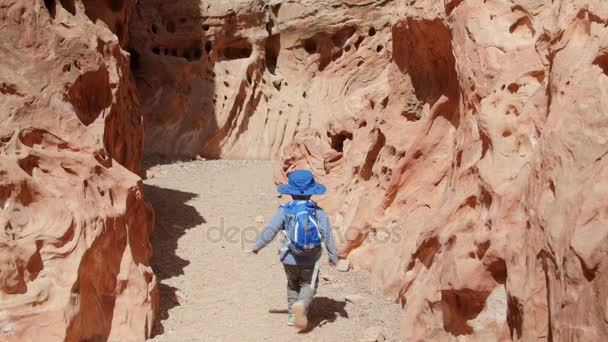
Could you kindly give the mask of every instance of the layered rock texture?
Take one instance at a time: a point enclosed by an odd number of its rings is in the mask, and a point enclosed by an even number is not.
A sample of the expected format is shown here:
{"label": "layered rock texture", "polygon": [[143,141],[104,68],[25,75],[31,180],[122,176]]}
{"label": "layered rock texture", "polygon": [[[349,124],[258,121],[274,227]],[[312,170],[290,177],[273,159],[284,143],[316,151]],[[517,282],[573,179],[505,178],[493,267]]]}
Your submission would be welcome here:
{"label": "layered rock texture", "polygon": [[231,158],[283,158],[278,182],[293,168],[308,167],[331,189],[321,203],[334,214],[334,224],[343,255],[352,259],[356,266],[370,270],[385,292],[403,304],[402,333],[404,340],[494,339],[515,340],[608,340],[607,238],[608,152],[607,118],[608,66],[608,4],[601,1],[415,0],[245,1],[139,2],[131,22],[132,63],[142,98],[146,123],[146,153]]}
{"label": "layered rock texture", "polygon": [[0,220],[5,232],[0,239],[0,332],[5,340],[20,341],[46,336],[53,340],[142,340],[150,334],[156,300],[155,279],[148,262],[151,254],[148,238],[154,216],[142,196],[138,173],[142,153],[177,156],[283,159],[277,182],[294,168],[309,167],[330,191],[320,202],[332,215],[340,251],[358,267],[369,270],[380,287],[403,306],[402,333],[403,340],[574,340],[593,341],[608,340],[608,156],[608,2],[597,0],[410,0],[316,0],[54,1],[7,1],[0,8],[0,122]]}
{"label": "layered rock texture", "polygon": [[151,253],[149,235],[153,225],[153,212],[143,197],[141,179],[137,176],[143,147],[143,121],[137,92],[130,71],[128,54],[120,48],[128,41],[128,20],[134,1],[28,1],[8,0],[0,6],[0,225],[0,341],[140,341],[150,335],[157,298],[155,278],[149,265]]}

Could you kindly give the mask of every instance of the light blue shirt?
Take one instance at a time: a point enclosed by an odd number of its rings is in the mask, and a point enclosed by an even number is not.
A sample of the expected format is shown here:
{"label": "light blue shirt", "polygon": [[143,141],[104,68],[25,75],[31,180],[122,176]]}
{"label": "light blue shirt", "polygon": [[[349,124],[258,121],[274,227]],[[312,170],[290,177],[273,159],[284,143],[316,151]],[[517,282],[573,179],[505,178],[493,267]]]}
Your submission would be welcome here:
{"label": "light blue shirt", "polygon": [[[277,233],[285,228],[285,211],[281,206],[277,211],[260,235],[254,246],[255,250],[260,250],[270,243],[276,237]],[[333,235],[330,226],[329,219],[325,212],[319,208],[316,212],[319,230],[325,244],[330,263],[337,263],[338,259],[337,250],[335,246]],[[287,248],[287,242],[285,238],[279,251],[279,256],[282,263],[290,265],[313,265],[321,257],[322,251],[321,249],[317,255],[309,255],[305,256],[295,255]]]}

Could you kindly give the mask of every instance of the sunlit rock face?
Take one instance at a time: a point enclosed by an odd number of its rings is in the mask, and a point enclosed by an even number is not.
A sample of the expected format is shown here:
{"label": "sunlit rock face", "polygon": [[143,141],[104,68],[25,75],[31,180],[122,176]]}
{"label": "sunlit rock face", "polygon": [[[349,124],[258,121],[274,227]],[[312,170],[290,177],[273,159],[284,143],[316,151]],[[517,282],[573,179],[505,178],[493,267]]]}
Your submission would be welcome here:
{"label": "sunlit rock face", "polygon": [[342,254],[372,273],[376,283],[403,306],[402,335],[405,340],[495,339],[514,340],[608,340],[606,272],[607,224],[606,189],[608,46],[608,4],[601,1],[500,1],[496,0],[358,1],[245,1],[139,2],[133,11],[130,27],[129,49],[146,125],[146,153],[217,158],[276,158],[284,160],[276,181],[284,181],[286,172],[301,167],[310,168],[331,190],[319,202],[331,212]]}
{"label": "sunlit rock face", "polygon": [[139,99],[129,67],[129,55],[120,48],[128,39],[128,19],[135,1],[108,1],[89,7],[94,1],[13,1],[4,1],[0,9],[0,123],[0,244],[0,340],[7,341],[141,341],[150,335],[157,299],[156,281],[149,264],[151,253],[149,235],[153,225],[153,212],[143,197],[141,180],[138,175],[143,146],[143,123]]}

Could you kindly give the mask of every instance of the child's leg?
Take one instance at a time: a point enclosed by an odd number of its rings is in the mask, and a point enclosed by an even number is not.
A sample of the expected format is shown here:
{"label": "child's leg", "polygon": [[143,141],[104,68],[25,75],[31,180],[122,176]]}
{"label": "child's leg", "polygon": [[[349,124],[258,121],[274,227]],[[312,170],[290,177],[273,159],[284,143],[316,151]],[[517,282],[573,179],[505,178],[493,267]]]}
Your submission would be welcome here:
{"label": "child's leg", "polygon": [[304,301],[305,311],[308,312],[310,306],[317,289],[319,280],[318,274],[316,278],[315,284],[311,284],[314,270],[314,265],[301,265],[299,275],[300,275],[299,280],[300,289],[298,299]]}
{"label": "child's leg", "polygon": [[287,279],[287,293],[288,309],[291,313],[291,308],[293,304],[298,300],[300,289],[301,289],[299,279],[299,267],[297,266],[284,264],[284,267]]}

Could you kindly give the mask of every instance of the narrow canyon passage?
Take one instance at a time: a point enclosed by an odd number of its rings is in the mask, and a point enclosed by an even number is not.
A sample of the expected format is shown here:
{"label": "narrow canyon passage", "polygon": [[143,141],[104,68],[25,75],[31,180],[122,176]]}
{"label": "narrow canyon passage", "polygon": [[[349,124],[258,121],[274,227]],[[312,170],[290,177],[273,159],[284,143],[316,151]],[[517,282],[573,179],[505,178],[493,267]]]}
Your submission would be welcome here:
{"label": "narrow canyon passage", "polygon": [[329,268],[324,254],[320,287],[311,310],[311,325],[308,332],[300,334],[286,324],[285,276],[276,254],[278,239],[256,256],[245,253],[254,235],[264,226],[254,221],[261,214],[268,221],[279,203],[272,178],[274,162],[262,161],[192,161],[150,166],[144,192],[156,211],[156,226],[152,238],[154,253],[152,264],[160,284],[160,314],[153,341],[355,341],[360,339],[367,328],[381,326],[388,341],[397,340],[399,320],[399,306],[388,301],[372,286],[365,272],[354,270],[344,274]]}

